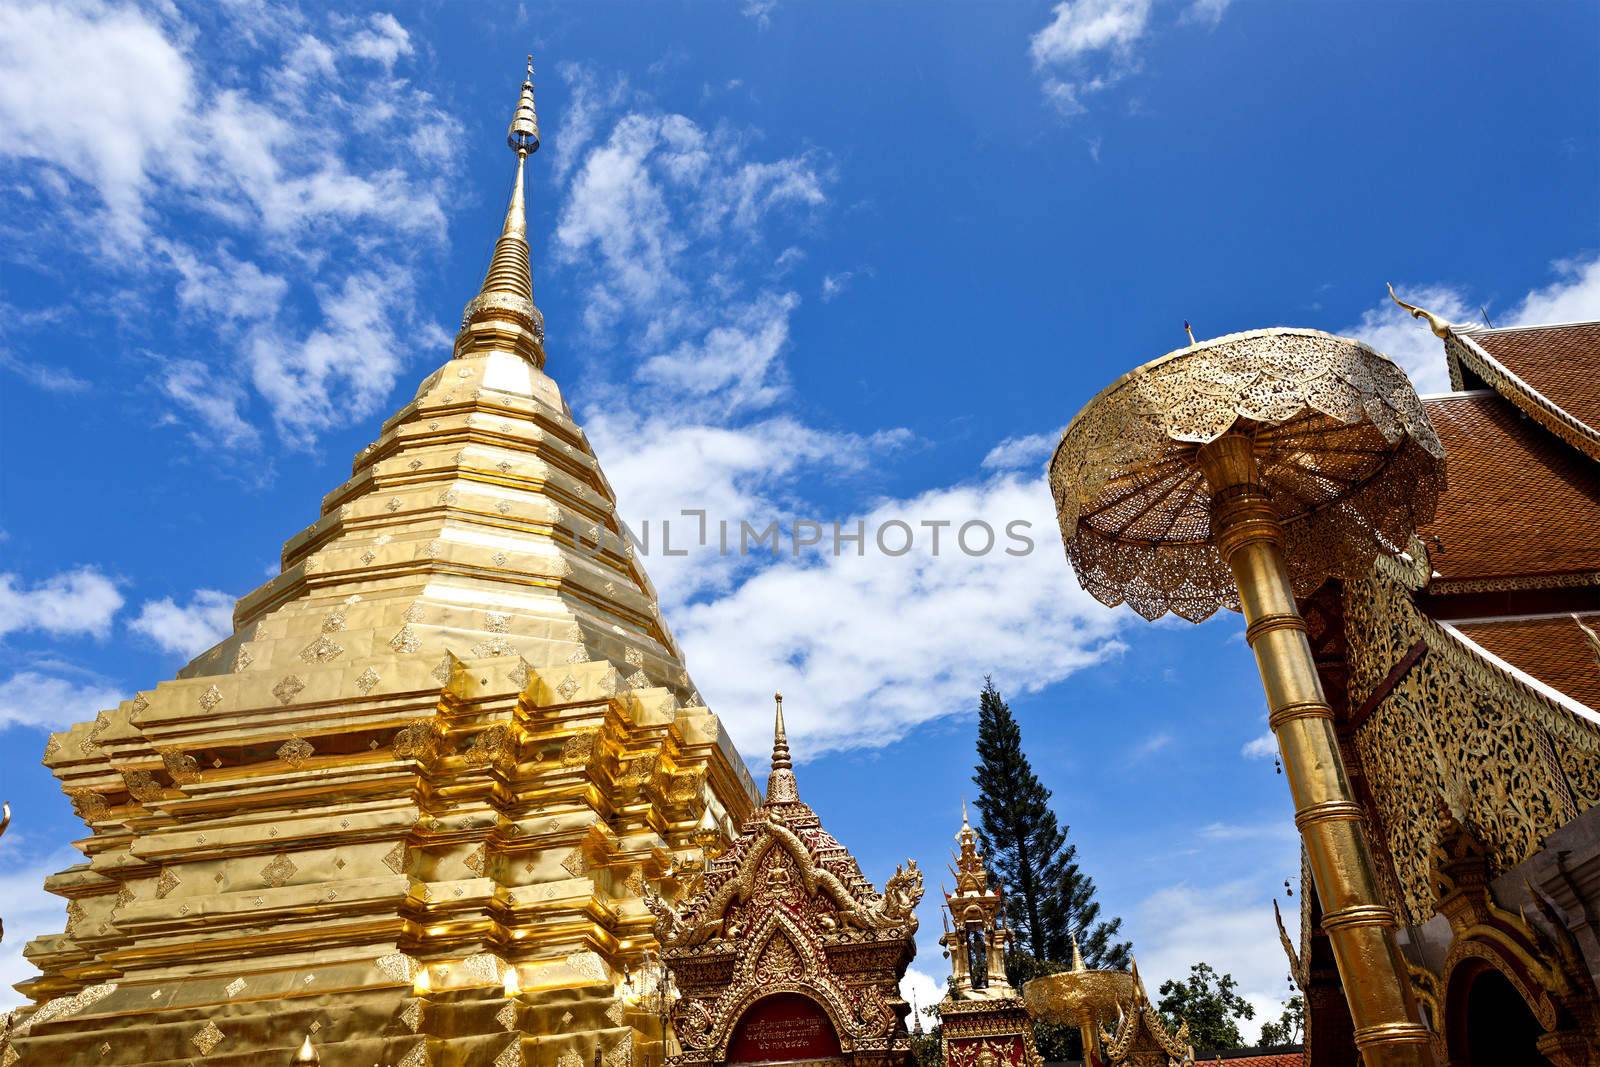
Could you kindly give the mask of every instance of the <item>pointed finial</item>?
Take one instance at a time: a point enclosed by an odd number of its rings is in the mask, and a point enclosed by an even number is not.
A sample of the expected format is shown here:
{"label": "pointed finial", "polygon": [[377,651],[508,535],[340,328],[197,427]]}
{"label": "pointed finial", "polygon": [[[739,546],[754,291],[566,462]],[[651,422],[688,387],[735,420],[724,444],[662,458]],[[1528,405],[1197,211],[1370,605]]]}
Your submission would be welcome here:
{"label": "pointed finial", "polygon": [[774,737],[766,800],[768,804],[779,803],[792,803],[798,801],[798,788],[787,739],[783,711],[782,693],[774,693],[775,704]]}
{"label": "pointed finial", "polygon": [[969,828],[969,824],[967,808],[964,796],[963,796],[961,801],[962,821],[963,830]]}
{"label": "pointed finial", "polygon": [[540,146],[539,132],[534,100],[533,71],[533,58],[530,53],[527,57],[527,71],[514,117],[508,129],[508,145],[520,155],[535,153]]}
{"label": "pointed finial", "polygon": [[484,351],[511,350],[541,369],[544,365],[544,324],[542,314],[535,305],[527,236],[524,169],[527,157],[538,149],[540,142],[534,105],[531,55],[527,77],[506,138],[517,156],[517,167],[510,201],[480,293],[463,310],[462,325],[453,350],[457,358]]}
{"label": "pointed finial", "polygon": [[1072,951],[1072,964],[1071,969],[1075,972],[1084,972],[1086,968],[1082,957],[1078,940],[1074,934],[1071,939]]}
{"label": "pointed finial", "polygon": [[1386,283],[1392,300],[1399,306],[1409,312],[1413,318],[1425,319],[1434,335],[1442,339],[1450,336],[1452,325],[1433,313],[1404,301],[1399,298],[1394,289],[1392,283]]}
{"label": "pointed finial", "polygon": [[1183,324],[1191,346],[1196,343],[1195,337],[1191,326],[1188,320],[1185,320]]}
{"label": "pointed finial", "polygon": [[320,1058],[308,1034],[304,1038],[302,1044],[289,1061],[291,1065],[320,1065]]}

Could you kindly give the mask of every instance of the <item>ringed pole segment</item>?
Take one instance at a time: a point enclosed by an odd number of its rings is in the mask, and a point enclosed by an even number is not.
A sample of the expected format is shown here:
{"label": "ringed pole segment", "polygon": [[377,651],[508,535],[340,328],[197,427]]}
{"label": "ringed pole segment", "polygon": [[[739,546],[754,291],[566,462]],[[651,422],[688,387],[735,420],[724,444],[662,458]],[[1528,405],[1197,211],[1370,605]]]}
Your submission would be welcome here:
{"label": "ringed pole segment", "polygon": [[1171,612],[1197,623],[1224,606],[1244,613],[1317,893],[1364,1059],[1372,1067],[1432,1064],[1429,1032],[1421,1024],[1395,934],[1396,916],[1379,898],[1372,859],[1296,600],[1332,576],[1364,578],[1379,553],[1401,553],[1414,530],[1430,521],[1445,482],[1443,450],[1407,377],[1391,360],[1360,342],[1306,329],[1270,329],[1229,335],[1189,346],[1135,369],[1098,394],[1070,423],[1051,461],[1049,478],[1069,559],[1086,590],[1106,605],[1127,604],[1148,620]]}

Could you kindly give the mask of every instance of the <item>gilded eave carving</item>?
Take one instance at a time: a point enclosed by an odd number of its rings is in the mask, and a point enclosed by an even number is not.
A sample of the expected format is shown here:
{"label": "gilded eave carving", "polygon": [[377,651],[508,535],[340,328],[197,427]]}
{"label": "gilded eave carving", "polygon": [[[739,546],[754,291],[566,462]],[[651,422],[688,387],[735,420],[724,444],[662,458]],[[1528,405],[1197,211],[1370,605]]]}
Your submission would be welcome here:
{"label": "gilded eave carving", "polygon": [[1352,705],[1367,696],[1419,638],[1429,651],[1381,703],[1356,733],[1355,744],[1376,805],[1376,815],[1398,884],[1389,886],[1411,923],[1426,923],[1438,904],[1428,870],[1435,842],[1436,810],[1440,803],[1483,843],[1493,872],[1505,871],[1537,852],[1548,835],[1600,800],[1600,728],[1477,654],[1418,608],[1412,597],[1432,573],[1424,546],[1414,539],[1407,558],[1381,559],[1369,579],[1346,584],[1344,597]]}

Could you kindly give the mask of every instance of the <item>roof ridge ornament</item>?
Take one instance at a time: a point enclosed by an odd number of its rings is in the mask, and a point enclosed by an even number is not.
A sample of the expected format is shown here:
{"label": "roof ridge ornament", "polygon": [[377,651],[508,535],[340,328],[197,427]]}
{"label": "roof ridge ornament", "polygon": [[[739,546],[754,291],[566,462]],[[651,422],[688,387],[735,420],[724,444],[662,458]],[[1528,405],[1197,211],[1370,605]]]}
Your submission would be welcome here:
{"label": "roof ridge ornament", "polygon": [[1412,317],[1426,320],[1431,332],[1436,336],[1442,339],[1449,337],[1456,327],[1435,314],[1417,306],[1406,302],[1400,299],[1391,283],[1386,283],[1389,294],[1394,303],[1411,314]]}

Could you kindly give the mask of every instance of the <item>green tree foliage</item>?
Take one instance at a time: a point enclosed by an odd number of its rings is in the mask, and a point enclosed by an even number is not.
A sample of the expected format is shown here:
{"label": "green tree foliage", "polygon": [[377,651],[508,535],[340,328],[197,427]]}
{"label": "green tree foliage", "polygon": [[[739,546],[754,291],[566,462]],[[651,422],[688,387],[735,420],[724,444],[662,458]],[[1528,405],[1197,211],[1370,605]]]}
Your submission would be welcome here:
{"label": "green tree foliage", "polygon": [[1267,1046],[1297,1044],[1301,1042],[1304,1030],[1304,1002],[1301,995],[1295,994],[1287,1002],[1278,1022],[1269,1021],[1263,1024],[1260,1041],[1260,1045]]}
{"label": "green tree foliage", "polygon": [[1231,974],[1220,974],[1207,963],[1200,962],[1193,965],[1188,980],[1166,980],[1159,988],[1160,997],[1157,1006],[1173,1029],[1187,1020],[1192,1045],[1199,1050],[1222,1050],[1240,1048],[1245,1044],[1237,1021],[1254,1018],[1254,1008],[1236,993],[1237,984]]}
{"label": "green tree foliage", "polygon": [[1093,968],[1126,969],[1130,957],[1130,943],[1117,940],[1121,918],[1101,920],[1093,881],[1075,864],[1075,849],[1049,805],[1051,793],[1036,777],[1022,748],[1019,725],[992,680],[986,677],[980,700],[978,747],[979,762],[973,780],[977,788],[978,832],[990,867],[1007,894],[1007,919],[1017,937],[1014,947],[1038,962],[1070,962],[1072,937],[1077,937],[1086,964]]}

